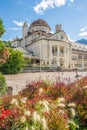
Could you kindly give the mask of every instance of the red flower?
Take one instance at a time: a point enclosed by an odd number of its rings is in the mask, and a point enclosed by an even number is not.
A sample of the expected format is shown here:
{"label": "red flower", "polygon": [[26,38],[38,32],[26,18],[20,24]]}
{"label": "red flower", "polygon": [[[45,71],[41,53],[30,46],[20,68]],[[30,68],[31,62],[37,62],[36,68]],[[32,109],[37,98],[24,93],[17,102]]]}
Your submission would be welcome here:
{"label": "red flower", "polygon": [[9,116],[11,112],[8,108],[7,110],[2,110],[1,116],[0,117],[0,121],[4,119],[8,116]]}

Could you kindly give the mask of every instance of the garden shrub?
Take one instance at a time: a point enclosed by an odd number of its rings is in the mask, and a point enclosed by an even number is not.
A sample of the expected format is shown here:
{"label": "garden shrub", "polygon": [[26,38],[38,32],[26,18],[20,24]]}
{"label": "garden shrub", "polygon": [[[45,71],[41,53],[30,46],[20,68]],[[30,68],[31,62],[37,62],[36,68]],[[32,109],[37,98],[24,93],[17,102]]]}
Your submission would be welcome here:
{"label": "garden shrub", "polygon": [[8,50],[5,46],[3,42],[1,40],[0,42],[0,66],[4,64],[8,58],[9,58],[10,54]]}
{"label": "garden shrub", "polygon": [[4,75],[3,76],[0,72],[0,95],[4,94],[7,90],[8,89]]}
{"label": "garden shrub", "polygon": [[10,56],[6,63],[4,64],[0,67],[0,71],[5,74],[15,74],[22,71],[23,67],[25,66],[25,62],[24,58],[23,53],[17,50],[13,50],[12,48],[9,48]]}
{"label": "garden shrub", "polygon": [[[8,58],[9,58],[10,54],[8,50],[5,46],[3,42],[3,41],[0,40],[0,67],[5,63]],[[3,76],[0,72],[0,96],[2,96],[7,90],[8,89],[4,75]],[[4,28],[2,19],[0,17],[0,39],[3,34],[4,34],[5,30]]]}
{"label": "garden shrub", "polygon": [[[75,87],[77,83],[77,82],[67,85],[61,82],[51,83],[49,81],[45,81],[39,80],[41,81],[34,81],[27,85],[24,90],[23,90],[17,95],[11,97],[3,100],[1,105],[0,108],[0,129],[3,130],[30,130],[28,129],[33,130],[87,130],[87,88]],[[85,82],[84,81],[83,86],[85,86]]]}

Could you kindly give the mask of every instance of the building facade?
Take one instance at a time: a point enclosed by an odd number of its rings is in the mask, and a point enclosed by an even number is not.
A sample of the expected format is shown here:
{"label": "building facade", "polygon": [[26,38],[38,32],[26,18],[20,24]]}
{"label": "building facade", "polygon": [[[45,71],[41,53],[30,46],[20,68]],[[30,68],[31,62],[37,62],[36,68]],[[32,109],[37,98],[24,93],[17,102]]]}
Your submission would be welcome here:
{"label": "building facade", "polygon": [[[22,29],[22,38],[19,38],[17,37],[11,41],[11,46],[17,48],[15,49],[21,48],[26,50],[30,52],[29,53],[31,56],[32,54],[33,64],[38,65],[38,64],[42,66],[55,66],[59,67],[63,69],[87,69],[87,45],[82,44],[70,41],[69,37],[68,36],[65,32],[66,31],[62,30],[62,26],[57,24],[55,28],[55,32],[54,34],[50,33],[51,29],[47,22],[41,19],[34,21],[30,26],[29,28],[28,25],[25,21]],[[31,55],[30,53],[31,51]]]}

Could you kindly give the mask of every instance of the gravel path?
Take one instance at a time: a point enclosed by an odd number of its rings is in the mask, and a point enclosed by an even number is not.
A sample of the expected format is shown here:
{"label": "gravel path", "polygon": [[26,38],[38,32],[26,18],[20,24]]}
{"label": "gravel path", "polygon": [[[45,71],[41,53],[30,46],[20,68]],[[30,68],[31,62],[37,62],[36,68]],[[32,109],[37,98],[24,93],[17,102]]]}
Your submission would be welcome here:
{"label": "gravel path", "polygon": [[[5,75],[8,86],[12,86],[13,88],[13,93],[16,94],[17,94],[17,92],[24,88],[26,85],[27,84],[33,81],[36,81],[41,79],[46,80],[56,81],[60,79],[64,82],[72,82],[76,80],[75,75],[76,77],[76,72],[41,72],[37,73],[22,73],[14,75]],[[82,76],[87,76],[87,72],[79,72],[77,73],[81,76],[78,78],[84,77]]]}

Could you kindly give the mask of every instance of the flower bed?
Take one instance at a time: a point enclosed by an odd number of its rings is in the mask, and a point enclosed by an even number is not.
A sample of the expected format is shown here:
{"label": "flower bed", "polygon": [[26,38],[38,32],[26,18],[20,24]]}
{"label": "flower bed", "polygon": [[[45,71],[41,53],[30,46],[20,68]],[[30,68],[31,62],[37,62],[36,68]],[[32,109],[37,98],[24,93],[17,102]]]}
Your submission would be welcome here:
{"label": "flower bed", "polygon": [[0,130],[87,130],[87,83],[87,77],[84,78],[74,83],[69,84],[67,85],[63,83],[59,82],[51,83],[47,81],[43,81],[33,82],[32,83],[27,85],[25,89],[20,92],[19,93],[18,95],[6,97],[0,99]]}

